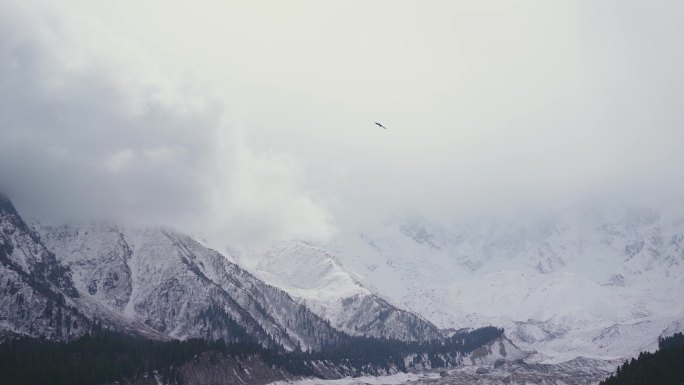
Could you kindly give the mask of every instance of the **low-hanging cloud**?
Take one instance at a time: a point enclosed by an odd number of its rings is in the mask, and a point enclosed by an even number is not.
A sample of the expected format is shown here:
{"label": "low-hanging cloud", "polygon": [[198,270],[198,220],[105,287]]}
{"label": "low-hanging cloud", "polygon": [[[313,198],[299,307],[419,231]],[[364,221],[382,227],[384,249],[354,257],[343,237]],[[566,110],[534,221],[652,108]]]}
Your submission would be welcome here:
{"label": "low-hanging cloud", "polygon": [[18,7],[3,4],[0,8],[0,125],[0,185],[28,215],[49,220],[90,220],[109,219],[140,224],[168,224],[225,242],[256,242],[279,237],[298,236],[319,238],[327,236],[333,227],[325,203],[307,189],[305,173],[294,158],[285,154],[271,153],[258,154],[251,150],[239,127],[230,127],[223,119],[225,112],[209,94],[192,94],[186,99],[167,95],[178,91],[168,84],[124,82],[116,71],[119,67],[85,57],[75,65],[69,62],[79,47],[70,46],[59,25],[51,25],[39,18],[31,18]]}

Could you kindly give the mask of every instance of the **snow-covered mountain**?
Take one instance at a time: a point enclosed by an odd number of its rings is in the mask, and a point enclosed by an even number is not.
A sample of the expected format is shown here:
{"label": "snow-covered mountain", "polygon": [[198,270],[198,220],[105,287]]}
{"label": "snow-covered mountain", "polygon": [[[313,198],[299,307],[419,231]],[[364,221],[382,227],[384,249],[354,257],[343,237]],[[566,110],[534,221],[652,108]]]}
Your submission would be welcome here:
{"label": "snow-covered mountain", "polygon": [[439,338],[443,335],[436,325],[383,297],[339,264],[335,257],[321,249],[302,242],[285,242],[261,255],[259,262],[250,266],[260,279],[219,253],[204,246],[190,237],[164,227],[128,228],[110,223],[94,223],[87,225],[50,225],[35,223],[29,228],[7,199],[3,199],[0,214],[2,221],[2,300],[11,311],[2,319],[2,331],[7,333],[65,339],[80,335],[96,325],[155,338],[203,338],[233,340],[255,340],[263,344],[291,349],[317,349],[345,337],[343,333],[419,341]]}
{"label": "snow-covered mountain", "polygon": [[132,229],[103,223],[86,226],[37,226],[45,245],[55,253],[57,259],[73,272],[74,285],[81,296],[121,314],[127,319],[139,322],[172,338],[204,338],[232,340],[254,339],[264,344],[289,348],[316,349],[338,337],[338,331],[282,291],[266,284],[233,263],[216,251],[209,249],[187,236],[166,228]]}
{"label": "snow-covered mountain", "polygon": [[505,328],[507,336],[526,351],[536,350],[538,359],[558,362],[581,356],[612,359],[654,349],[658,337],[684,330],[684,219],[650,210],[637,209],[604,211],[578,206],[558,213],[514,219],[437,223],[420,217],[404,218],[356,231],[342,232],[329,243],[315,245],[297,241],[282,242],[264,252],[238,259],[248,270],[187,236],[167,228],[127,228],[108,223],[29,227],[5,197],[0,202],[0,289],[3,312],[0,316],[1,335],[31,335],[63,340],[81,335],[96,322],[112,328],[155,338],[185,338],[196,337],[253,340],[290,349],[315,349],[342,337],[342,332],[414,340],[433,339],[453,329],[493,325]]}
{"label": "snow-covered mountain", "polygon": [[565,210],[541,216],[518,217],[506,220],[484,220],[449,223],[436,223],[421,217],[403,218],[355,232],[343,232],[331,242],[320,247],[335,255],[340,263],[362,280],[372,283],[381,293],[443,328],[456,328],[495,325],[503,327],[516,344],[539,351],[547,360],[571,359],[578,356],[610,358],[636,355],[641,350],[654,350],[658,336],[683,329],[684,316],[684,219],[645,209],[601,210],[586,206],[574,206]]}
{"label": "snow-covered mountain", "polygon": [[97,324],[109,328],[154,338],[202,338],[257,341],[265,345],[282,347],[286,349],[317,349],[342,337],[339,331],[284,292],[266,284],[216,252],[203,246],[189,237],[165,228],[126,229],[110,224],[95,224],[87,226],[36,226],[37,232],[28,227],[7,198],[2,198],[0,205],[0,297],[3,309],[0,319],[0,329],[3,335],[25,335],[59,339],[68,339],[81,335]]}
{"label": "snow-covered mountain", "polygon": [[389,299],[381,297],[358,277],[343,268],[333,255],[322,249],[300,241],[288,241],[280,243],[264,252],[241,259],[250,266],[251,271],[265,281],[282,289],[299,299],[320,316],[331,321],[333,326],[350,334],[423,341],[439,338],[441,334],[438,328],[429,321],[394,304]]}

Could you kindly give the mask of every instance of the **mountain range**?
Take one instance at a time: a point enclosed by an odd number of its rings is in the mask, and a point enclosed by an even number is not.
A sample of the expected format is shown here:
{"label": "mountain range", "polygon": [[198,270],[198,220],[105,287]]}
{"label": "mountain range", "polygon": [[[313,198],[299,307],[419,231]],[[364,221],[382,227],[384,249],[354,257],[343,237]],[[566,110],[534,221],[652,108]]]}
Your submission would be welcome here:
{"label": "mountain range", "polygon": [[572,359],[578,356],[607,359],[636,356],[642,350],[654,351],[659,336],[670,335],[684,328],[684,304],[681,300],[684,289],[684,217],[662,210],[617,207],[599,209],[590,205],[575,205],[543,214],[523,215],[512,218],[435,222],[422,217],[402,217],[359,230],[343,232],[331,241],[318,246],[331,255],[360,282],[365,282],[394,303],[420,315],[442,329],[455,329],[488,325],[503,327],[514,342],[525,349],[537,351],[540,361],[556,362]]}
{"label": "mountain range", "polygon": [[[493,325],[504,329],[508,362],[519,359],[542,364],[569,363],[556,368],[595,365],[598,377],[622,358],[635,356],[642,350],[654,350],[659,338],[684,330],[684,219],[645,209],[602,211],[589,207],[574,208],[541,217],[528,217],[505,221],[488,220],[439,223],[420,217],[404,217],[360,230],[341,232],[329,242],[281,241],[264,250],[225,255],[184,234],[168,227],[128,227],[108,222],[51,225],[25,222],[7,197],[0,198],[0,303],[5,310],[0,315],[0,341],[25,336],[58,341],[70,341],[100,327],[153,340],[200,339],[257,343],[264,347],[285,351],[319,351],[357,336],[404,341],[428,342],[447,338],[456,332]],[[497,361],[495,349],[490,348],[478,364],[493,365]]]}
{"label": "mountain range", "polygon": [[198,338],[256,342],[268,347],[290,350],[318,350],[345,337],[346,333],[421,341],[441,337],[440,331],[425,319],[394,306],[369,292],[345,301],[345,313],[354,307],[357,313],[342,321],[336,317],[334,326],[324,312],[316,312],[284,291],[259,279],[218,252],[204,246],[188,236],[164,227],[126,228],[110,223],[97,223],[86,225],[27,225],[7,198],[2,198],[0,210],[2,273],[0,277],[4,312],[0,324],[4,336],[29,336],[60,340],[73,338],[86,333],[92,324],[157,339],[179,339]]}

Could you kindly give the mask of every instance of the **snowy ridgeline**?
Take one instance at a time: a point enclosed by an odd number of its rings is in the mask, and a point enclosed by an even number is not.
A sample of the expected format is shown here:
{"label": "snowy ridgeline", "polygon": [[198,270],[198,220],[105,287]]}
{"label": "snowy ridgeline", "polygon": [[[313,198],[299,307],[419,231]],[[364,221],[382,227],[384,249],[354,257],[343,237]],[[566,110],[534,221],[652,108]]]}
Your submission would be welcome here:
{"label": "snowy ridgeline", "polygon": [[264,283],[218,253],[203,246],[186,236],[164,228],[131,230],[108,224],[98,224],[87,226],[39,226],[36,233],[28,228],[9,201],[4,200],[0,211],[1,241],[0,266],[3,313],[0,317],[0,327],[5,335],[25,335],[59,339],[69,339],[84,333],[96,324],[113,329],[158,339],[179,338],[219,338],[229,341],[255,341],[267,346],[278,346],[288,349],[317,349],[340,338],[340,332],[282,291]]}
{"label": "snowy ridgeline", "polygon": [[644,350],[655,350],[657,337],[684,330],[684,304],[680,301],[684,288],[684,219],[642,209],[602,211],[589,207],[576,206],[564,211],[540,217],[518,218],[505,221],[484,220],[447,224],[434,223],[422,218],[411,218],[388,222],[359,231],[342,232],[328,243],[315,245],[298,241],[280,242],[264,253],[244,253],[240,261],[259,277],[291,294],[343,329],[350,315],[348,307],[371,296],[400,310],[410,310],[440,328],[453,329],[491,325],[504,327],[514,342],[528,350],[538,350],[537,359],[546,362],[560,362],[580,356],[610,359],[633,356]]}
{"label": "snowy ridgeline", "polygon": [[414,218],[387,223],[361,232],[342,233],[329,243],[318,245],[297,241],[281,242],[265,252],[228,258],[169,228],[131,229],[108,223],[28,227],[6,199],[0,209],[1,242],[0,246],[2,305],[7,311],[0,320],[1,335],[36,335],[58,340],[81,335],[96,322],[115,329],[154,338],[217,338],[254,341],[287,349],[315,349],[340,339],[341,333],[424,341],[461,328],[493,325],[505,328],[507,336],[524,350],[539,352],[526,360],[556,364],[580,356],[609,359],[636,355],[641,350],[654,350],[658,336],[683,330],[684,306],[678,299],[684,290],[684,220],[666,219],[651,211],[635,210],[604,215],[588,210],[522,222],[475,222],[464,225],[440,225]]}
{"label": "snowy ridgeline", "polygon": [[[111,223],[96,223],[87,225],[27,226],[8,200],[4,200],[0,216],[2,231],[1,300],[7,312],[0,317],[2,336],[26,335],[59,340],[74,338],[97,326],[158,339],[176,339],[199,338],[255,342],[271,347],[281,347],[287,350],[318,350],[348,338],[345,333],[414,341],[432,340],[441,337],[440,329],[421,317],[398,308],[366,289],[355,289],[353,298],[345,301],[339,308],[318,306],[298,300],[284,291],[262,281],[222,255],[187,236],[167,228],[127,228]],[[342,323],[328,321],[339,319],[326,311],[347,315]]]}

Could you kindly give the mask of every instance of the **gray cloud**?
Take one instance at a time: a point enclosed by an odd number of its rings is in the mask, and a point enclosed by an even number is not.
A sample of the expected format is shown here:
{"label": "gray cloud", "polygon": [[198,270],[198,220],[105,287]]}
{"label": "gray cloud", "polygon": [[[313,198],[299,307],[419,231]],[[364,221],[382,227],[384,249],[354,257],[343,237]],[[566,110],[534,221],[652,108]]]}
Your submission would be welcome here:
{"label": "gray cloud", "polygon": [[[26,212],[50,218],[113,217],[120,220],[165,223],[227,239],[253,241],[282,236],[326,237],[337,227],[359,220],[376,219],[397,212],[421,212],[444,217],[523,208],[539,208],[590,199],[656,204],[668,199],[677,202],[684,191],[683,151],[684,50],[678,40],[684,31],[677,18],[684,9],[680,1],[659,1],[645,6],[635,1],[553,3],[504,1],[417,4],[409,1],[373,2],[258,4],[204,1],[191,5],[165,1],[100,3],[72,1],[55,4],[37,1],[27,5],[0,0],[0,182]],[[390,130],[378,130],[371,122],[382,121]]]}
{"label": "gray cloud", "polygon": [[157,84],[125,84],[116,72],[117,67],[86,58],[75,66],[69,62],[74,56],[59,26],[45,24],[4,3],[0,23],[5,29],[0,37],[0,51],[2,138],[0,142],[0,179],[2,187],[27,214],[49,220],[74,220],[109,219],[138,223],[170,224],[211,237],[247,242],[285,236],[325,236],[331,229],[328,211],[304,188],[301,167],[285,154],[256,154],[249,147],[240,129],[230,127],[222,122],[223,107],[208,95],[196,94],[191,101],[170,96]]}

